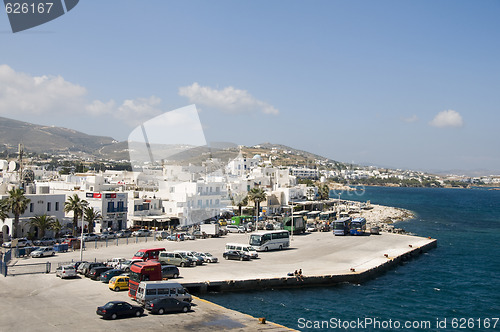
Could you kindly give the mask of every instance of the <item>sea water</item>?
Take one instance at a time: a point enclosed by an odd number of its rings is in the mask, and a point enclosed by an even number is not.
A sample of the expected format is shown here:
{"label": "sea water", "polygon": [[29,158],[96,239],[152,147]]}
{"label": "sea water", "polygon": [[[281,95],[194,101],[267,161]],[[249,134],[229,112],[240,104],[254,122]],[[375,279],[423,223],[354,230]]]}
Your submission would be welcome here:
{"label": "sea water", "polygon": [[404,208],[413,211],[417,218],[395,225],[417,235],[438,239],[438,247],[397,267],[373,280],[360,284],[344,284],[337,286],[282,290],[272,290],[218,294],[206,294],[204,298],[229,308],[284,325],[290,328],[307,331],[342,330],[431,330],[435,331],[454,330],[500,330],[500,220],[500,191],[481,189],[396,188],[382,187],[366,187],[363,191],[339,193],[343,199],[363,201],[369,200],[373,203]]}

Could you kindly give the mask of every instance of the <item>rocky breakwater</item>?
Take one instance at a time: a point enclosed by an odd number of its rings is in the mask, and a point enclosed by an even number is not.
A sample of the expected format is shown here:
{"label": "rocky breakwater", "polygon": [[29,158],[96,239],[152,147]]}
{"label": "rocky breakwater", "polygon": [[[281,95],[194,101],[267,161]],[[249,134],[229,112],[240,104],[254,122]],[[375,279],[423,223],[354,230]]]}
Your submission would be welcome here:
{"label": "rocky breakwater", "polygon": [[371,209],[361,211],[360,216],[364,217],[367,221],[367,231],[372,227],[379,227],[380,231],[386,232],[406,234],[407,232],[403,229],[395,227],[394,223],[411,219],[414,219],[415,217],[414,213],[408,210],[400,208],[371,204]]}

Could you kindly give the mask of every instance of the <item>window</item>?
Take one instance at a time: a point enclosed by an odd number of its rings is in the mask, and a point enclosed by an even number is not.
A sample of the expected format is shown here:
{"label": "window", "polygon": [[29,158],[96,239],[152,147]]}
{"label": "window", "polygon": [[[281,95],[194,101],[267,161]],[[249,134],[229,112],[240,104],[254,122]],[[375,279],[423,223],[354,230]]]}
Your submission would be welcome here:
{"label": "window", "polygon": [[31,213],[32,212],[34,211],[34,204],[32,203],[30,203],[30,209],[29,207]]}
{"label": "window", "polygon": [[48,212],[51,211],[51,202],[47,202],[47,210]]}
{"label": "window", "polygon": [[117,201],[117,208],[118,212],[123,212],[125,211],[124,207],[124,203],[123,201],[119,201],[118,203]]}
{"label": "window", "polygon": [[55,211],[59,211],[59,202],[55,202]]}
{"label": "window", "polygon": [[114,202],[110,201],[112,202],[108,202],[107,207],[107,212],[110,213],[115,212],[114,209]]}
{"label": "window", "polygon": [[147,289],[146,291],[146,295],[155,295],[157,294],[157,290],[155,289]]}
{"label": "window", "polygon": [[158,295],[168,295],[169,293],[169,289],[167,288],[163,289],[158,289]]}

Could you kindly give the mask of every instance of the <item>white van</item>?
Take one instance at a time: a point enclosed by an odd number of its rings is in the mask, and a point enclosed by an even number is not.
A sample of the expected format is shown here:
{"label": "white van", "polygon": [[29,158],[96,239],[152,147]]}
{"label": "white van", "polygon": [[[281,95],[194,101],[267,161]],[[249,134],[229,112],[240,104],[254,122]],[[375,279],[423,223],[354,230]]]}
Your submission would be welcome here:
{"label": "white van", "polygon": [[136,301],[143,305],[148,301],[160,298],[166,297],[170,297],[174,298],[178,300],[190,302],[192,301],[192,296],[184,289],[182,285],[176,282],[166,281],[143,281],[139,284],[136,296]]}
{"label": "white van", "polygon": [[258,254],[256,250],[251,246],[247,244],[229,243],[227,243],[225,247],[225,252],[232,251],[238,251],[243,253],[251,257],[252,258],[257,258]]}

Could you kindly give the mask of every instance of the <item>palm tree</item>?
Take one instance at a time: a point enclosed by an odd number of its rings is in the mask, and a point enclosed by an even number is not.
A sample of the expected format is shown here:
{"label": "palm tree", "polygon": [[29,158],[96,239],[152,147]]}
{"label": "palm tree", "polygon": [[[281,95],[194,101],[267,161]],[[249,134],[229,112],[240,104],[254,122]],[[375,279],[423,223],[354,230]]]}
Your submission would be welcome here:
{"label": "palm tree", "polygon": [[4,199],[0,200],[0,220],[5,221],[8,217],[8,210],[9,210],[7,206],[6,201],[7,200]]}
{"label": "palm tree", "polygon": [[59,219],[57,219],[51,224],[50,229],[54,231],[55,231],[55,237],[58,238],[60,234],[60,232],[63,227],[64,226],[60,223]]}
{"label": "palm tree", "polygon": [[[8,209],[6,205],[6,200],[2,199],[1,201],[0,199],[0,219],[3,223],[8,217]],[[3,234],[3,241],[5,242],[9,241],[8,240],[9,233],[8,235],[7,232]]]}
{"label": "palm tree", "polygon": [[88,202],[85,200],[81,200],[77,194],[73,194],[75,195],[68,197],[68,198],[64,205],[65,205],[64,210],[66,212],[73,212],[73,236],[77,236],[77,229],[78,219],[83,213],[84,209],[88,206]]}
{"label": "palm tree", "polygon": [[248,204],[248,196],[246,196],[236,204],[238,207],[239,214],[241,217],[242,213],[243,206],[247,206]]}
{"label": "palm tree", "polygon": [[330,190],[327,184],[322,184],[324,185],[320,185],[319,188],[318,192],[320,200],[325,200],[329,199],[329,194]]}
{"label": "palm tree", "polygon": [[19,221],[19,216],[25,212],[31,200],[25,197],[24,191],[18,188],[15,188],[8,191],[9,197],[6,198],[4,202],[6,210],[10,211],[14,215],[14,219],[12,227],[13,228],[12,233],[12,238],[17,238],[17,232]]}
{"label": "palm tree", "polygon": [[88,223],[88,232],[93,234],[94,230],[94,222],[98,220],[102,219],[101,213],[93,208],[91,207],[86,207],[84,210],[84,218]]}
{"label": "palm tree", "polygon": [[249,191],[248,195],[248,199],[254,202],[256,209],[256,215],[257,217],[260,210],[260,202],[265,201],[267,197],[266,193],[262,188],[254,187]]}
{"label": "palm tree", "polygon": [[52,225],[54,222],[54,218],[45,214],[41,215],[30,218],[30,222],[31,226],[37,227],[39,231],[38,238],[43,238],[47,229],[51,229]]}

